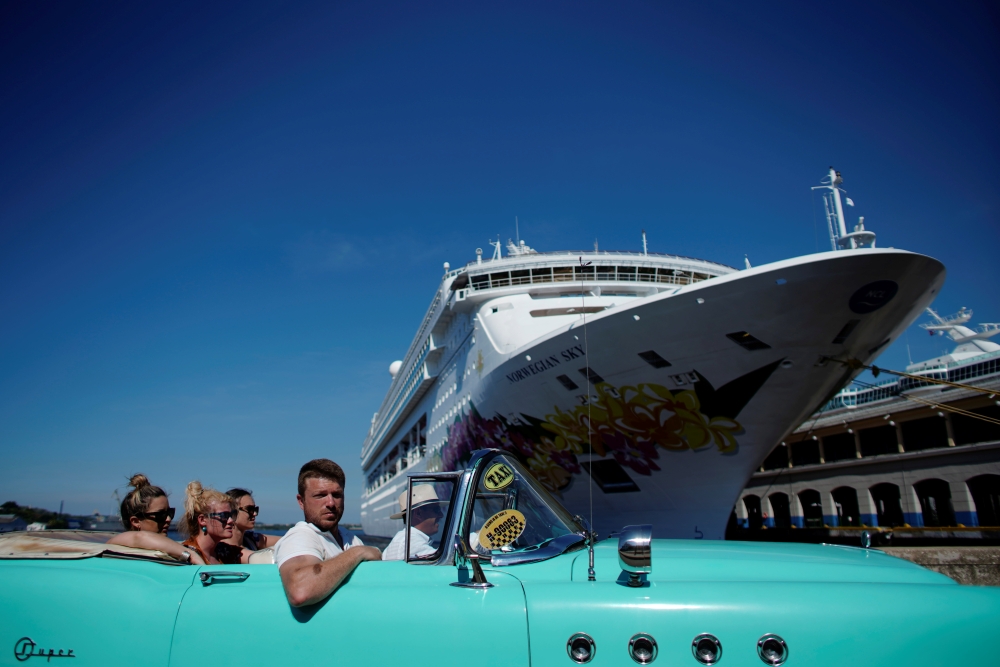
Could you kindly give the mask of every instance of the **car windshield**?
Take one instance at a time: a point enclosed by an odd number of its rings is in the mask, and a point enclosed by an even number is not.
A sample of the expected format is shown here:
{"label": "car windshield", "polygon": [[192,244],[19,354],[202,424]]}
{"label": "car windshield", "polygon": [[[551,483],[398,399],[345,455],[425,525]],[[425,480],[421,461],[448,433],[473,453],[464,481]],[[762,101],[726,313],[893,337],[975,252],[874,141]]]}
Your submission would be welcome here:
{"label": "car windshield", "polygon": [[483,554],[497,555],[536,550],[563,536],[582,533],[584,529],[513,457],[499,455],[486,462],[478,476],[467,538],[471,547]]}

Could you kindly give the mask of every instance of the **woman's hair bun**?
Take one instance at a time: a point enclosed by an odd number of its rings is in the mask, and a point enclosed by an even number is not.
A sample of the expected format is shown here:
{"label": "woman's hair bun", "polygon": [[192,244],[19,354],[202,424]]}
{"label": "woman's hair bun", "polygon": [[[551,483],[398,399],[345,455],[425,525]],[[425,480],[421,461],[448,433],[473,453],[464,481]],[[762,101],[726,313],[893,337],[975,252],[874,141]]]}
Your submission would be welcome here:
{"label": "woman's hair bun", "polygon": [[129,486],[138,489],[151,485],[148,479],[144,474],[138,473],[132,476],[129,480]]}
{"label": "woman's hair bun", "polygon": [[187,485],[186,492],[187,496],[192,497],[197,497],[202,495],[204,491],[202,484],[198,480],[194,480]]}

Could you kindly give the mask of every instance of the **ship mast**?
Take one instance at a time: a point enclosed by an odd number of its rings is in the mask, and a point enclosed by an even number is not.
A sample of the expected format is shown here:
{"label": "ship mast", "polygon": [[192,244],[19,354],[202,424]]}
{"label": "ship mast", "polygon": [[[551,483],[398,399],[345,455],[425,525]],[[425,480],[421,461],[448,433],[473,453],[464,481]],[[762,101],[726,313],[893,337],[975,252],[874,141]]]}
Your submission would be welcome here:
{"label": "ship mast", "polygon": [[[851,233],[847,230],[841,193],[847,193],[839,187],[843,182],[842,175],[831,166],[827,178],[830,182],[822,181],[820,186],[815,186],[811,189],[827,190],[823,195],[824,204],[832,250],[867,248],[875,247],[875,233],[865,229],[863,216],[859,220]],[[847,205],[854,206],[851,198],[846,198]]]}

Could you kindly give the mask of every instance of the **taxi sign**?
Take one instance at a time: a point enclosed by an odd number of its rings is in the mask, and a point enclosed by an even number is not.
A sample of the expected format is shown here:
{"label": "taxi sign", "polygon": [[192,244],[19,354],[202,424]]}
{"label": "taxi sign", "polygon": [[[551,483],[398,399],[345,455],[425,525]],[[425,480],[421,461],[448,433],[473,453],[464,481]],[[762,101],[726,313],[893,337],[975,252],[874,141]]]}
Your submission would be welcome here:
{"label": "taxi sign", "polygon": [[523,532],[526,523],[524,515],[519,511],[511,509],[505,509],[491,516],[483,525],[478,534],[479,543],[488,549],[498,549],[515,541]]}
{"label": "taxi sign", "polygon": [[486,472],[483,478],[484,484],[487,490],[494,491],[500,490],[510,485],[514,478],[514,473],[508,465],[501,462],[496,462]]}

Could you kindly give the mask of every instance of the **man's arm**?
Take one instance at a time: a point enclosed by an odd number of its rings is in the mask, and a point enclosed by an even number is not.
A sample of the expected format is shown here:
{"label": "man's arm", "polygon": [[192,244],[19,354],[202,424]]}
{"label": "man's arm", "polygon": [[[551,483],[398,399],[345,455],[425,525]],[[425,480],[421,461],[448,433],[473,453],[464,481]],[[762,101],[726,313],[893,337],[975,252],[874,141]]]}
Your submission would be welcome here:
{"label": "man's arm", "polygon": [[375,547],[359,546],[347,550],[335,557],[325,561],[311,555],[296,556],[283,563],[279,571],[288,602],[293,607],[301,607],[317,603],[323,600],[338,588],[346,577],[363,561],[381,560],[381,552]]}
{"label": "man's arm", "polygon": [[190,563],[201,565],[205,564],[195,550],[186,547],[163,535],[146,531],[129,531],[116,535],[108,540],[107,543],[131,547],[162,551],[179,560],[183,560],[185,552],[190,555]]}

